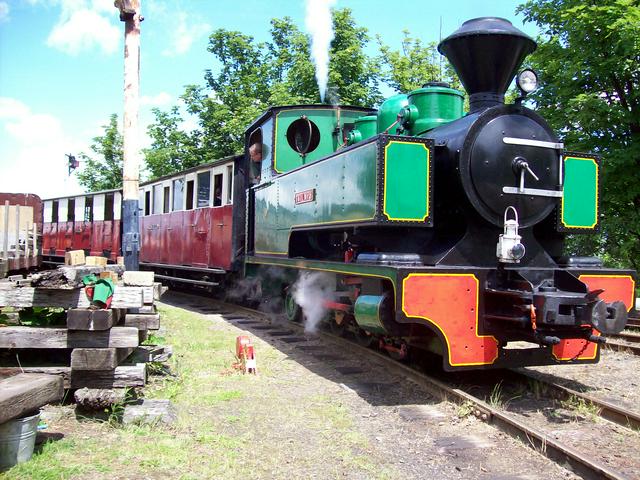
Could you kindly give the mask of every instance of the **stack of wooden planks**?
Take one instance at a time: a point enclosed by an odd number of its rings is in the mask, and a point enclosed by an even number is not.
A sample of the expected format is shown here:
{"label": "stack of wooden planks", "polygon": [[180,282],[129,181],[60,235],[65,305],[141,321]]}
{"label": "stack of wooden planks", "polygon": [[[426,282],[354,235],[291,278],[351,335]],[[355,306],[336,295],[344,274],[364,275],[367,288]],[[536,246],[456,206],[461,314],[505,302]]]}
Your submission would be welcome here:
{"label": "stack of wooden planks", "polygon": [[[117,280],[111,304],[109,309],[97,309],[91,305],[84,288],[79,287],[78,279],[87,267],[83,266],[66,266],[64,275],[49,274],[48,280],[63,278],[69,279],[65,285],[60,284],[54,288],[28,286],[23,283],[4,281],[0,291],[0,307],[11,307],[15,310],[37,307],[55,307],[66,309],[66,326],[44,326],[0,325],[0,352],[12,353],[4,357],[30,359],[18,365],[0,364],[0,377],[21,372],[55,374],[63,377],[65,388],[104,388],[143,387],[146,382],[146,363],[133,363],[126,360],[135,357],[150,360],[147,347],[141,349],[140,344],[146,340],[149,332],[160,328],[160,319],[154,303],[164,291],[164,287],[154,281],[153,272],[124,272],[121,278],[112,272],[110,278]],[[52,352],[67,354],[65,364],[51,364]],[[42,284],[42,277],[32,283]],[[141,350],[142,355],[133,355],[137,350]],[[68,269],[77,269],[78,276]]]}

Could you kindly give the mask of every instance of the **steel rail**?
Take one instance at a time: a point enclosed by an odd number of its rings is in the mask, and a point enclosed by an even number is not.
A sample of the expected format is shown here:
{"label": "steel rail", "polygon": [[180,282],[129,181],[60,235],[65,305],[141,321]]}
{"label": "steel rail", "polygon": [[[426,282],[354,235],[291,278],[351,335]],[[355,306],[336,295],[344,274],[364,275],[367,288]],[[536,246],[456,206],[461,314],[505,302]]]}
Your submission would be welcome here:
{"label": "steel rail", "polygon": [[509,371],[517,376],[521,376],[527,379],[532,379],[552,388],[557,396],[566,400],[572,396],[580,398],[590,403],[599,408],[599,416],[614,423],[631,428],[640,429],[640,413],[633,411],[586,393],[580,392],[565,386],[552,380],[547,379],[535,374],[526,371],[516,370]]}
{"label": "steel rail", "polygon": [[604,345],[604,347],[612,351],[625,352],[631,353],[635,355],[640,355],[640,346],[616,342],[610,340],[606,340],[608,341]]}

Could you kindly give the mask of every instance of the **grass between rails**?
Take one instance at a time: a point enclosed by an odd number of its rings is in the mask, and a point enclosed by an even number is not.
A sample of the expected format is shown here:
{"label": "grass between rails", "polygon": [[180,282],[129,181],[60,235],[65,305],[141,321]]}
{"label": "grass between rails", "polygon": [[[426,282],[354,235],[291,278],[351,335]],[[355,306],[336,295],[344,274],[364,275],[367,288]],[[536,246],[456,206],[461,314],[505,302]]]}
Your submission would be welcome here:
{"label": "grass between rails", "polygon": [[160,305],[163,325],[166,329],[166,343],[173,346],[174,356],[169,363],[175,376],[155,377],[144,390],[146,398],[169,398],[178,409],[179,419],[173,426],[114,426],[98,421],[78,421],[70,415],[49,424],[49,432],[61,432],[66,436],[61,440],[45,444],[32,460],[0,475],[2,479],[151,478],[173,478],[190,479],[213,478],[301,478],[313,475],[319,478],[355,477],[362,478],[390,478],[394,477],[384,466],[384,460],[377,457],[365,437],[354,429],[350,411],[333,396],[322,393],[322,380],[308,382],[308,372],[265,343],[256,342],[259,376],[242,375],[230,368],[234,361],[235,339],[239,332],[222,322],[176,308]]}

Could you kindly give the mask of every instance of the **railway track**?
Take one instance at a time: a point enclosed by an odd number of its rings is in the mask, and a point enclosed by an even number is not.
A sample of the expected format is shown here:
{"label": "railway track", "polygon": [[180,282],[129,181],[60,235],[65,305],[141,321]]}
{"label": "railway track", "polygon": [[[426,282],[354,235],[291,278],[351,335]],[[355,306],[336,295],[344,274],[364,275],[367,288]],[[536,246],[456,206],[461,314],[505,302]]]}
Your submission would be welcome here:
{"label": "railway track", "polygon": [[[476,415],[507,434],[520,440],[548,458],[568,468],[584,478],[622,480],[630,477],[595,458],[593,451],[585,451],[555,438],[553,434],[533,425],[527,418],[509,411],[505,405],[495,405],[487,401],[485,396],[470,393],[470,388],[453,386],[447,381],[393,360],[387,355],[372,349],[360,346],[344,338],[335,336],[325,332],[318,332],[321,338],[339,348],[357,352],[362,355],[372,355],[382,362],[389,371],[414,382],[422,386],[436,397],[463,405],[472,406]],[[555,399],[580,399],[597,408],[598,415],[608,421],[629,428],[640,428],[640,414],[585,393],[577,391],[562,385],[542,374],[534,375],[530,372],[512,370],[507,374],[510,379],[523,383],[535,381],[544,384],[547,394]],[[288,343],[304,340],[302,325],[284,320],[286,326],[280,323],[276,325],[262,312],[240,306],[215,302],[215,307],[203,310],[207,313],[217,313],[225,315],[226,320],[238,327],[274,337]],[[196,308],[203,309],[194,299],[189,305]]]}

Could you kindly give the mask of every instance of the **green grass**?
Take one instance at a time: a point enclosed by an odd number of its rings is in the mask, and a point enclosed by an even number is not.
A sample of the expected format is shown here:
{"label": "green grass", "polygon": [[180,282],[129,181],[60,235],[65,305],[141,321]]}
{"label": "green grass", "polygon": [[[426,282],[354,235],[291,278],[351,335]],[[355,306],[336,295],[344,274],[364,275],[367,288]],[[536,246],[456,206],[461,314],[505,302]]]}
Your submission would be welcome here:
{"label": "green grass", "polygon": [[165,338],[154,337],[153,341],[173,346],[174,355],[170,361],[172,375],[152,377],[153,381],[143,390],[145,398],[169,398],[178,410],[178,420],[173,426],[115,425],[111,422],[83,421],[68,418],[58,424],[50,421],[49,432],[63,431],[65,438],[48,444],[28,462],[0,475],[1,479],[55,479],[168,478],[191,479],[218,478],[300,478],[306,476],[304,472],[321,470],[317,478],[342,478],[354,475],[367,478],[395,478],[384,465],[384,459],[372,458],[369,440],[356,430],[349,409],[330,395],[309,394],[299,377],[287,377],[298,365],[282,353],[264,344],[257,344],[258,360],[258,375],[245,375],[231,368],[235,360],[235,339],[239,332],[197,314],[160,304],[161,321],[166,330]]}

